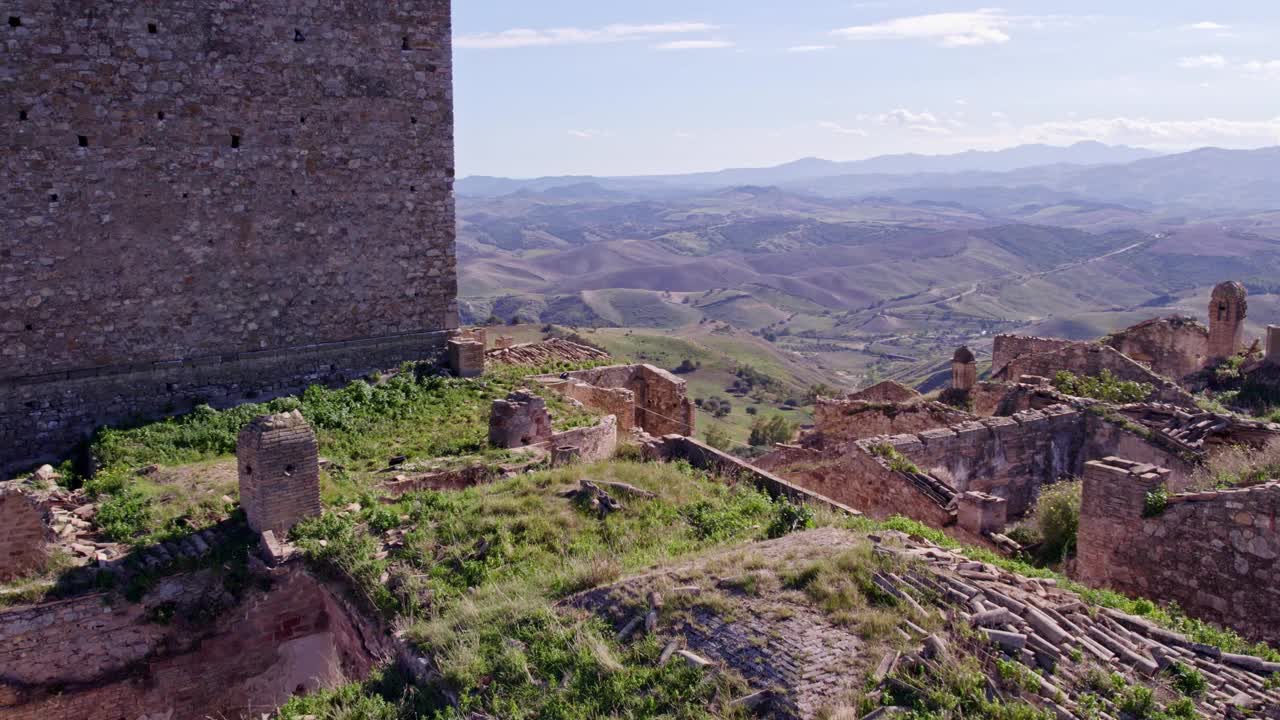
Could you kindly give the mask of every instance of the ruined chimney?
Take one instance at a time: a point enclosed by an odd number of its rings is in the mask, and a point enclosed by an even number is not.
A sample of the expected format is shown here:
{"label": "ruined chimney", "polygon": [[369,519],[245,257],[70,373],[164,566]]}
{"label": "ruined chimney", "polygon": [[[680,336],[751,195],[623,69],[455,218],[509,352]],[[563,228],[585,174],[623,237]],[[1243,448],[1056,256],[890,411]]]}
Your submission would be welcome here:
{"label": "ruined chimney", "polygon": [[1280,364],[1280,326],[1270,325],[1267,328],[1266,345],[1266,362],[1270,364]]}
{"label": "ruined chimney", "polygon": [[951,389],[958,391],[968,391],[976,385],[977,379],[976,358],[968,347],[961,347],[955,352],[952,362],[952,376]]}
{"label": "ruined chimney", "polygon": [[1221,360],[1235,355],[1242,348],[1244,322],[1247,316],[1247,290],[1241,283],[1232,281],[1220,284],[1213,290],[1209,307],[1210,323],[1208,354],[1210,360]]}
{"label": "ruined chimney", "polygon": [[321,511],[318,452],[315,434],[300,412],[295,410],[288,413],[258,417],[248,424],[238,436],[237,451],[240,497],[250,528],[259,533],[269,530],[283,538],[297,522],[307,517],[319,515]]}

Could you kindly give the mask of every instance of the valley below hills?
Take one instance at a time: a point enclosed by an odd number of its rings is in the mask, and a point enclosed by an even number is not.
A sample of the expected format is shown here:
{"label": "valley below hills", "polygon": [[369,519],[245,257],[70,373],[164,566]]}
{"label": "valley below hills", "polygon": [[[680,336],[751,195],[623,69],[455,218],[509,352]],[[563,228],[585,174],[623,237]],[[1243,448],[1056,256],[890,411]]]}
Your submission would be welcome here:
{"label": "valley below hills", "polygon": [[[1255,337],[1279,315],[1280,209],[1268,209],[1261,197],[1280,199],[1280,165],[1271,161],[1277,150],[1253,151],[1206,150],[1108,164],[1040,166],[994,171],[797,177],[794,167],[751,171],[757,179],[786,178],[780,185],[704,186],[716,179],[740,179],[746,171],[640,180],[574,178],[528,181],[503,195],[468,194],[469,189],[493,187],[464,180],[458,184],[460,303],[464,323],[550,323],[579,331],[600,328],[629,329],[633,338],[682,338],[705,349],[704,338],[736,338],[766,345],[789,366],[779,379],[798,384],[817,382],[853,389],[889,378],[932,389],[943,383],[951,351],[967,343],[983,358],[995,334],[1013,332],[1081,339],[1097,337],[1148,318],[1179,313],[1203,319],[1211,286],[1225,279],[1239,279],[1250,289],[1250,334]],[[844,164],[821,162],[826,172],[843,172]],[[944,157],[932,166],[966,167]],[[1091,146],[1085,155],[1097,159],[1106,155]],[[1122,160],[1137,151],[1116,148]],[[918,159],[903,167],[930,167]]]}

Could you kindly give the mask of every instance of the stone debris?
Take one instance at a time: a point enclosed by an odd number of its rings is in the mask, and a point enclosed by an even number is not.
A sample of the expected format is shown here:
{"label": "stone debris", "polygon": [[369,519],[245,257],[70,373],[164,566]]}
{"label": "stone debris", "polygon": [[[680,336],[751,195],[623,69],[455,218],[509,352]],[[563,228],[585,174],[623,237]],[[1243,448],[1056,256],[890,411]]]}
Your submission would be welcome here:
{"label": "stone debris", "polygon": [[605,351],[559,338],[551,338],[540,342],[500,347],[486,351],[487,360],[514,365],[537,366],[552,362],[576,362],[608,360],[611,356]]}
{"label": "stone debris", "polygon": [[[1280,664],[1255,657],[1226,653],[1158,626],[1148,620],[1111,609],[1088,607],[1076,594],[1058,588],[1055,582],[1023,577],[897,533],[886,533],[884,538],[899,541],[901,546],[879,543],[874,551],[922,563],[930,572],[905,575],[898,587],[915,582],[933,589],[938,608],[947,613],[952,623],[963,623],[979,631],[1004,655],[1042,673],[1040,696],[1044,706],[1063,718],[1083,717],[1079,702],[1085,673],[1090,666],[1149,679],[1177,664],[1199,671],[1208,683],[1208,691],[1196,702],[1203,717],[1231,717],[1232,707],[1252,706],[1265,717],[1280,718],[1280,687],[1273,687]],[[938,652],[926,638],[921,656]],[[875,675],[880,681],[891,672],[878,669]],[[1111,708],[1112,718],[1121,716]]]}
{"label": "stone debris", "polygon": [[1191,411],[1175,405],[1155,403],[1139,403],[1118,407],[1117,412],[1139,423],[1180,448],[1202,456],[1215,445],[1248,445],[1259,447],[1274,438],[1280,438],[1280,425],[1217,413]]}

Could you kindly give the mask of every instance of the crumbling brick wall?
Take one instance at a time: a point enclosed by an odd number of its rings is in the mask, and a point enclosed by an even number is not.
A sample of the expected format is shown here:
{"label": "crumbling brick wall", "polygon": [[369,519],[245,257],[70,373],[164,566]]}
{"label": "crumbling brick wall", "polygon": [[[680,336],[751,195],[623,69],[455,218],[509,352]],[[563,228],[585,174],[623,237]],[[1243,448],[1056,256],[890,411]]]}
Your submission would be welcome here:
{"label": "crumbling brick wall", "polygon": [[875,403],[903,403],[918,399],[923,396],[917,391],[893,380],[886,380],[846,396],[844,400],[858,400]]}
{"label": "crumbling brick wall", "polygon": [[1152,319],[1109,336],[1102,341],[1132,359],[1149,367],[1153,372],[1170,379],[1177,381],[1203,368],[1208,358],[1209,331],[1203,324],[1190,317],[1169,317]]}
{"label": "crumbling brick wall", "polygon": [[178,410],[202,397],[237,399],[300,389],[313,377],[372,370],[365,352],[373,344],[391,365],[437,354],[456,318],[451,22],[449,0],[389,4],[336,0],[321,13],[302,0],[249,3],[184,0],[160,3],[18,0],[7,5],[5,118],[0,173],[7,181],[0,223],[11,231],[0,236],[0,466],[10,470],[67,452],[98,424]]}
{"label": "crumbling brick wall", "polygon": [[315,434],[300,412],[296,410],[289,413],[258,417],[240,432],[237,443],[240,501],[245,510],[249,526],[256,532],[272,531],[282,538],[299,520],[321,514],[319,482],[318,447]]}
{"label": "crumbling brick wall", "polygon": [[1135,466],[1127,461],[1112,458],[1089,464],[1085,473],[1078,541],[1077,577],[1085,582],[1161,601],[1174,601],[1190,615],[1231,627],[1250,638],[1280,643],[1280,536],[1276,522],[1280,513],[1280,482],[1244,489],[1186,493],[1169,496],[1167,509],[1151,517],[1143,517],[1147,494],[1165,483],[1165,478],[1150,466]]}
{"label": "crumbling brick wall", "polygon": [[526,390],[518,390],[509,394],[507,398],[493,401],[491,409],[489,425],[489,441],[495,448],[518,448],[548,442],[552,436],[552,425],[550,415],[544,399]]}
{"label": "crumbling brick wall", "polygon": [[1007,366],[1014,360],[1022,357],[1060,350],[1067,347],[1081,343],[1069,340],[1015,335],[998,335],[994,338],[991,377],[1003,377],[1015,382],[1019,378],[1015,375],[1010,376],[1005,373]]}
{"label": "crumbling brick wall", "polygon": [[975,418],[967,413],[937,402],[889,403],[874,403],[850,400],[834,400],[819,397],[814,409],[814,430],[822,435],[824,442],[839,442],[883,435],[894,435],[910,433],[957,424]]}
{"label": "crumbling brick wall", "polygon": [[179,615],[167,624],[152,620],[158,606],[175,597],[203,598],[221,591],[220,582],[200,574],[168,578],[140,602],[107,602],[99,595],[0,611],[0,716],[10,720],[133,720],[146,716],[185,718],[254,716],[271,711],[301,688],[310,691],[364,677],[377,662],[388,659],[379,633],[353,611],[348,603],[297,566],[272,579],[270,589],[251,589],[236,606],[222,610],[212,621],[205,617],[189,620]]}
{"label": "crumbling brick wall", "polygon": [[47,558],[47,544],[49,537],[48,512],[35,497],[10,483],[0,483],[0,583],[40,569]]}
{"label": "crumbling brick wall", "polygon": [[[592,386],[602,390],[619,389],[630,391],[632,397],[634,418],[629,425],[655,436],[671,434],[692,435],[694,431],[694,407],[688,396],[686,382],[669,372],[647,364],[602,367],[567,373],[567,377],[547,376],[537,379],[555,389],[570,392],[583,403],[598,402],[613,409],[614,414],[626,412],[627,398],[620,394],[592,394],[579,397],[583,390],[563,381],[567,380]],[[622,421],[622,427],[628,427],[627,421]]]}
{"label": "crumbling brick wall", "polygon": [[1166,378],[1155,373],[1122,354],[1114,348],[1105,345],[1076,343],[1054,351],[1019,357],[1011,361],[1004,368],[1002,377],[1006,379],[1029,375],[1052,378],[1063,370],[1079,376],[1098,376],[1104,371],[1108,371],[1119,380],[1139,382],[1151,385],[1153,389],[1150,399],[1186,406],[1194,406],[1194,399],[1185,391]]}

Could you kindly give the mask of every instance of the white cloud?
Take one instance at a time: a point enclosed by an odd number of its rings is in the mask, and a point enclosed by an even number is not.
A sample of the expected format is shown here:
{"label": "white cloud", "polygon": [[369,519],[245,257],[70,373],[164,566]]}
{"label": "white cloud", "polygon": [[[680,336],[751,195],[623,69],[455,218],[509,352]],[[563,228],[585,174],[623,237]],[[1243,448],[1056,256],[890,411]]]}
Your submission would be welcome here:
{"label": "white cloud", "polygon": [[734,43],[729,41],[719,40],[686,40],[684,41],[676,41],[666,42],[654,45],[653,48],[659,50],[686,50],[717,49],[730,48],[734,47]]}
{"label": "white cloud", "polygon": [[801,45],[787,48],[787,52],[794,53],[811,53],[824,51],[834,49],[834,46],[828,45]]}
{"label": "white cloud", "polygon": [[1210,21],[1203,21],[1192,24],[1184,25],[1182,29],[1187,30],[1210,31],[1225,31],[1230,29],[1230,26]]}
{"label": "white cloud", "polygon": [[888,124],[893,123],[902,126],[908,126],[918,124],[924,124],[937,125],[939,122],[938,117],[928,111],[918,112],[914,112],[910,110],[900,108],[881,115],[877,119],[883,124]]}
{"label": "white cloud", "polygon": [[717,26],[701,22],[671,22],[655,24],[614,24],[599,28],[560,28],[540,30],[519,28],[501,31],[461,35],[454,38],[455,48],[480,49],[497,49],[618,42],[630,40],[642,39],[656,35],[700,33],[716,30]]}
{"label": "white cloud", "polygon": [[1029,125],[1020,130],[1024,141],[1068,143],[1088,139],[1117,143],[1148,144],[1169,147],[1187,147],[1205,145],[1250,146],[1280,144],[1280,117],[1268,120],[1232,120],[1212,117],[1192,120],[1152,120],[1148,118],[1112,117],[1050,122]]}
{"label": "white cloud", "polygon": [[864,137],[868,136],[867,131],[859,128],[852,128],[843,126],[833,121],[822,121],[818,123],[818,127],[833,132],[837,134]]}
{"label": "white cloud", "polygon": [[1280,60],[1261,61],[1256,60],[1240,63],[1239,67],[1246,72],[1260,74],[1280,74]]}
{"label": "white cloud", "polygon": [[1215,69],[1222,69],[1226,67],[1228,63],[1227,59],[1223,56],[1218,54],[1210,54],[1181,58],[1178,63],[1179,67],[1186,69],[1202,69],[1206,68]]}
{"label": "white cloud", "polygon": [[998,9],[980,9],[972,12],[941,13],[898,18],[873,24],[849,27],[832,31],[837,35],[853,40],[926,40],[945,47],[967,47],[1007,43],[1011,38],[1008,31],[1017,20]]}
{"label": "white cloud", "polygon": [[597,130],[585,129],[571,129],[567,131],[569,135],[576,138],[588,140],[606,136],[608,134]]}

